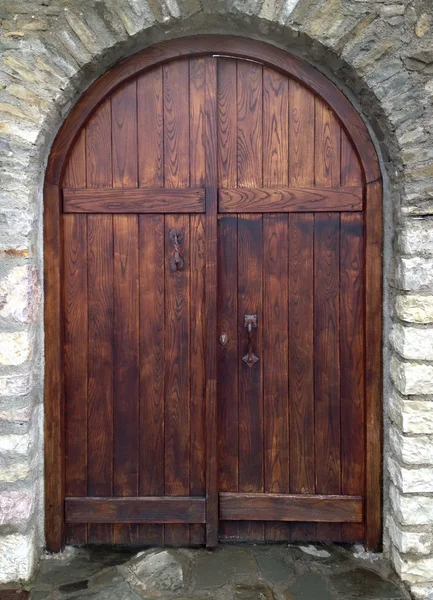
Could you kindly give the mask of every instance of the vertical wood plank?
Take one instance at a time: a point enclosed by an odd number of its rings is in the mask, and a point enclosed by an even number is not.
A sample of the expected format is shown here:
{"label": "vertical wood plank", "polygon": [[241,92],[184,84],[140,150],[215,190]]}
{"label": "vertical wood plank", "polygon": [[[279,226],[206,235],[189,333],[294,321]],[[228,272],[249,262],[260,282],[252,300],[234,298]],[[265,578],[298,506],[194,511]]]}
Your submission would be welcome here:
{"label": "vertical wood plank", "polygon": [[[274,493],[289,493],[289,419],[288,388],[288,228],[288,215],[264,215],[263,220],[263,237],[264,257],[263,261],[264,293],[263,318],[263,360],[265,364],[263,368],[264,388],[263,394],[264,402],[264,444],[265,454],[264,458],[265,482],[264,491]],[[267,540],[290,539],[290,524],[273,522],[265,524],[265,536]]]}
{"label": "vertical wood plank", "polygon": [[[163,215],[139,215],[140,316],[140,440],[139,489],[140,495],[165,495],[164,467],[164,352],[165,306],[164,302],[165,282],[165,232]],[[138,178],[140,187],[162,188],[164,184],[164,127],[163,78],[162,67],[156,67],[137,78],[138,152]],[[145,524],[139,526],[140,540],[146,544],[159,545],[164,544],[164,524]]]}
{"label": "vertical wood plank", "polygon": [[[314,493],[314,402],[313,379],[313,252],[314,216],[289,215],[290,266],[289,271],[290,282],[289,341],[290,413],[292,426],[291,433],[291,492],[304,493]],[[289,186],[314,186],[315,100],[314,95],[294,79],[289,79]],[[315,539],[315,523],[292,523],[291,528],[291,539],[301,541]],[[302,310],[305,297],[305,312]]]}
{"label": "vertical wood plank", "polygon": [[[343,214],[341,216],[340,267],[340,329],[341,395],[341,489],[343,494],[365,496],[365,456],[364,379],[365,375],[364,364],[364,318],[363,221],[361,213]],[[342,524],[342,541],[363,541],[363,524]]]}
{"label": "vertical wood plank", "polygon": [[[263,271],[264,283],[264,344],[263,349],[265,362],[270,368],[264,368],[264,406],[265,492],[289,493],[289,444],[288,365],[287,359],[288,349],[288,218],[284,215],[265,215],[263,221],[264,267]],[[288,171],[289,167],[288,152],[289,148],[288,131],[288,77],[268,68],[263,68],[263,186],[288,186]],[[290,540],[290,523],[271,522],[265,524],[265,539],[270,540]]]}
{"label": "vertical wood plank", "polygon": [[[205,263],[206,259],[205,244],[205,221],[202,215],[190,215],[191,249],[191,359],[191,428],[190,451],[190,493],[194,496],[204,496],[206,492],[205,474],[206,470],[205,417],[205,388],[206,384],[205,373]],[[190,59],[190,186],[200,187],[205,184],[206,174],[206,158],[204,140],[205,117],[206,65],[205,58]],[[205,543],[205,526],[201,524],[190,525],[190,544],[195,545]]]}
{"label": "vertical wood plank", "polygon": [[[254,352],[260,360],[251,368],[242,361],[239,368],[239,492],[264,492],[263,422],[263,342],[262,280],[263,258],[262,233],[262,218],[258,215],[240,215],[238,219],[238,314],[240,358],[248,353],[248,333],[244,323],[244,314],[257,314],[258,326],[253,332],[254,344]],[[250,523],[239,523],[239,536],[248,539],[264,539],[264,524],[259,522]]]}
{"label": "vertical wood plank", "polygon": [[[87,217],[83,215],[63,215],[64,245],[64,344],[65,410],[65,496],[87,496],[87,344],[88,338],[87,325]],[[85,132],[83,129],[75,144],[68,162],[63,183],[66,187],[86,187]],[[87,540],[87,524],[67,524],[66,529],[67,542],[73,544],[85,544]],[[82,352],[75,352],[79,346]]]}
{"label": "vertical wood plank", "polygon": [[[107,215],[89,215],[88,220],[88,293],[89,297],[88,314],[89,349],[88,398],[88,494],[92,496],[110,496],[113,492],[113,306],[113,236],[112,217]],[[98,109],[86,126],[86,166],[87,188],[112,188],[111,102],[109,98]],[[113,543],[113,525],[88,525],[88,543]]]}
{"label": "vertical wood plank", "polygon": [[217,67],[218,71],[218,103],[217,107],[218,113],[218,185],[221,187],[236,187],[237,183],[237,61],[233,59],[219,59]]}
{"label": "vertical wood plank", "polygon": [[380,551],[382,540],[382,496],[381,492],[382,460],[382,304],[382,187],[381,180],[367,184],[365,221],[366,225],[365,254],[365,298],[366,340],[366,446],[366,474],[365,545],[370,550]]}
{"label": "vertical wood plank", "polygon": [[64,380],[63,355],[64,333],[63,328],[63,272],[61,224],[60,208],[61,204],[61,192],[59,187],[46,180],[44,186],[45,213],[44,218],[44,282],[45,300],[44,305],[45,343],[44,432],[45,443],[44,452],[45,498],[45,531],[47,549],[52,552],[59,552],[64,548],[65,542],[64,504],[65,490],[64,447]]}
{"label": "vertical wood plank", "polygon": [[211,547],[217,546],[218,538],[218,519],[217,456],[217,364],[216,348],[217,340],[217,191],[217,115],[216,94],[217,78],[216,59],[209,56],[206,60],[206,82],[205,113],[206,117],[205,132],[206,167],[206,180],[207,184],[206,193],[206,282],[205,286],[206,300],[206,450],[206,546]]}
{"label": "vertical wood plank", "polygon": [[[138,217],[134,215],[113,215],[114,252],[114,303],[113,370],[114,382],[113,399],[114,407],[113,411],[114,433],[113,492],[115,496],[136,496],[138,492],[138,464],[139,372],[138,357],[139,343],[138,296]],[[119,88],[111,97],[112,131],[113,188],[137,187],[137,85],[135,80]],[[114,542],[120,544],[138,544],[138,525],[130,525],[114,525]]]}
{"label": "vertical wood plank", "polygon": [[314,95],[299,83],[291,78],[289,81],[289,184],[294,187],[306,186],[310,186],[314,184],[314,143],[315,129],[314,124],[315,106]]}
{"label": "vertical wood plank", "polygon": [[[226,345],[218,344],[218,490],[238,492],[238,466],[239,462],[238,451],[239,408],[238,385],[238,367],[240,359],[238,349],[238,316],[237,271],[238,236],[236,215],[220,215],[218,223],[218,332],[227,334],[227,341]],[[221,522],[221,535],[226,539],[238,539],[238,522]]]}
{"label": "vertical wood plank", "polygon": [[[245,61],[237,61],[237,171],[238,185],[243,187],[263,185],[263,156],[262,116],[263,98],[262,65]],[[239,399],[239,491],[263,491],[264,485],[263,474],[263,383],[262,379],[263,357],[251,370],[245,363],[240,364]],[[253,214],[249,217],[243,215],[238,224],[239,243],[238,250],[239,330],[240,358],[246,353],[244,319],[244,313],[259,315],[258,328],[256,332],[257,346],[262,351],[262,270],[263,253],[262,242],[262,220]],[[264,536],[264,524],[259,522],[252,523],[239,523],[239,536],[251,539],[263,540]]]}
{"label": "vertical wood plank", "polygon": [[138,141],[138,178],[140,187],[162,187],[164,179],[164,134],[163,123],[164,119],[163,98],[163,86],[162,67],[156,67],[137,78],[137,119]]}
{"label": "vertical wood plank", "polygon": [[[340,403],[339,310],[339,228],[340,218],[339,214],[325,213],[315,215],[315,259],[314,272],[315,288],[314,292],[315,320],[314,324],[315,348],[315,439],[316,471],[316,494],[339,494],[341,490],[341,465],[340,454],[341,436]],[[317,540],[338,541],[341,537],[341,524],[320,523],[316,525]]]}
{"label": "vertical wood plank", "polygon": [[[165,215],[165,309],[166,319],[165,343],[165,495],[180,496],[189,495],[190,485],[190,449],[189,445],[190,433],[190,294],[190,236],[188,215]],[[169,545],[184,545],[189,543],[189,525],[165,525],[165,543]],[[184,261],[184,269],[173,272],[170,268],[170,260],[174,252],[169,233],[173,228],[183,232],[183,239],[180,245],[180,253]]]}
{"label": "vertical wood plank", "polygon": [[166,187],[189,187],[189,93],[189,69],[187,60],[180,60],[171,62],[163,66],[164,104],[164,171]]}
{"label": "vertical wood plank", "polygon": [[[340,465],[340,424],[339,387],[336,382],[339,377],[339,355],[336,346],[339,334],[338,329],[339,316],[338,297],[339,275],[338,271],[339,257],[335,245],[339,246],[338,233],[332,231],[332,226],[336,227],[337,214],[332,219],[329,215],[315,216],[316,233],[316,266],[321,272],[319,277],[327,274],[324,280],[316,280],[315,315],[316,357],[316,431],[323,431],[324,435],[319,437],[322,445],[316,445],[316,493],[321,493],[329,489],[338,490],[341,484]],[[320,98],[315,97],[315,184],[332,187],[340,185],[341,141],[340,126],[333,112]],[[339,541],[341,534],[341,526],[337,524],[316,524],[317,539]],[[320,255],[324,251],[325,263],[320,265]],[[328,453],[325,460],[322,452]],[[319,433],[315,434],[318,442]],[[317,294],[324,295],[321,299]],[[339,493],[327,491],[326,493]]]}
{"label": "vertical wood plank", "polygon": [[[138,217],[134,215],[113,215],[114,247],[114,316],[113,373],[114,381],[113,410],[114,432],[113,490],[114,496],[126,496],[133,497],[138,495],[138,439],[140,434],[139,426],[139,342],[138,279]],[[119,544],[129,544],[136,545],[138,541],[138,525],[114,525],[114,543]]]}
{"label": "vertical wood plank", "polygon": [[[89,298],[88,311],[89,352],[88,373],[88,496],[112,496],[113,492],[113,240],[112,215],[88,215],[88,294]],[[94,525],[90,524],[88,532],[88,543],[113,543],[113,525]]]}
{"label": "vertical wood plank", "polygon": [[237,64],[237,165],[238,185],[244,187],[262,186],[262,148],[263,144],[262,133],[262,66],[255,63],[239,60]]}
{"label": "vertical wood plank", "polygon": [[[165,460],[166,494],[171,495],[189,495],[189,410],[190,406],[189,369],[189,293],[189,273],[190,269],[189,255],[183,270],[175,273],[170,272],[169,261],[173,251],[172,242],[168,241],[169,230],[178,226],[185,229],[183,251],[188,252],[189,242],[189,220],[186,215],[178,218],[166,215],[166,242],[166,350]],[[189,187],[189,181],[189,64],[188,60],[177,60],[163,66],[164,115],[164,174],[166,187]],[[165,540],[167,544],[180,545],[189,543],[189,525],[165,525]]]}
{"label": "vertical wood plank", "polygon": [[[237,333],[238,329],[237,292],[237,216],[228,217],[219,215],[218,226],[218,332],[225,331],[229,339],[226,346],[218,345],[218,489],[222,491],[238,491],[238,354]],[[237,186],[237,61],[233,59],[218,59],[217,69],[218,73],[218,186],[228,188]],[[238,539],[238,523],[233,521],[220,522],[221,536],[225,539]]]}
{"label": "vertical wood plank", "polygon": [[[289,377],[290,401],[290,492],[297,494],[315,494],[314,387],[314,222],[314,214],[289,214]],[[313,523],[297,523],[292,525],[292,539],[299,541],[314,540],[315,528]]]}
{"label": "vertical wood plank", "polygon": [[[165,348],[164,342],[165,320],[165,247],[164,215],[139,215],[139,222],[140,320],[140,389],[139,492],[143,496],[163,496],[165,492],[164,461],[164,396],[165,368],[164,364]],[[164,525],[156,524],[139,525],[140,540],[146,544],[159,545],[164,544]]]}

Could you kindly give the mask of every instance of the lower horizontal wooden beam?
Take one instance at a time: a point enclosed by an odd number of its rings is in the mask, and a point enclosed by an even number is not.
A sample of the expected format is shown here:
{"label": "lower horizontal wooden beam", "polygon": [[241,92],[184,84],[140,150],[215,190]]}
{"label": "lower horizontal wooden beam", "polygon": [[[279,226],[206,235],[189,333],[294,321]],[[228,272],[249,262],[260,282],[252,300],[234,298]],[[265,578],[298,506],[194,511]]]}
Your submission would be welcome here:
{"label": "lower horizontal wooden beam", "polygon": [[66,497],[65,502],[65,519],[67,523],[205,523],[205,498],[199,497],[170,497],[166,496],[158,497],[127,497],[123,498],[103,497]]}
{"label": "lower horizontal wooden beam", "polygon": [[219,212],[252,213],[305,212],[331,212],[362,211],[362,202],[363,188],[359,187],[348,187],[328,188],[324,187],[302,188],[243,188],[221,189],[219,193]]}
{"label": "lower horizontal wooden beam", "polygon": [[363,505],[362,498],[357,496],[289,495],[262,493],[220,493],[220,520],[290,521],[313,522],[351,522],[358,523],[363,521]]}
{"label": "lower horizontal wooden beam", "polygon": [[205,213],[205,190],[201,188],[170,188],[152,189],[144,188],[92,189],[64,188],[63,193],[63,212],[68,213],[108,213],[112,214],[167,213]]}

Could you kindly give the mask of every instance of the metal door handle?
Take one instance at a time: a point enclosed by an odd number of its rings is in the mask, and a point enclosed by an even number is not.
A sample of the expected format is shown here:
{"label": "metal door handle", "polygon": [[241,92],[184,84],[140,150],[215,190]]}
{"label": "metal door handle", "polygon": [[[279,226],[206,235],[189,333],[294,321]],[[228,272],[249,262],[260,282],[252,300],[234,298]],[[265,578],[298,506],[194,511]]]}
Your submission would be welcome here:
{"label": "metal door handle", "polygon": [[184,265],[184,260],[180,254],[180,250],[179,246],[183,240],[183,230],[174,228],[169,231],[169,237],[173,244],[174,248],[174,252],[170,262],[171,271],[175,272],[182,269]]}
{"label": "metal door handle", "polygon": [[244,325],[247,329],[248,333],[248,354],[241,359],[251,368],[259,359],[253,352],[253,328],[257,328],[258,324],[257,314],[244,314]]}

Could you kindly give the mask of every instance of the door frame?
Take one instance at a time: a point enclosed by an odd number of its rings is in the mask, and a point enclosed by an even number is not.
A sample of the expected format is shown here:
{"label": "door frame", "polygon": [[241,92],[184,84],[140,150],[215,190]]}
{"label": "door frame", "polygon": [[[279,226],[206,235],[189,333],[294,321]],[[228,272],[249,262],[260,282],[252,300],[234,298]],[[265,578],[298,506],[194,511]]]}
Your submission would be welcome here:
{"label": "door frame", "polygon": [[[47,550],[54,552],[62,551],[65,544],[64,497],[65,470],[64,457],[64,400],[62,283],[63,272],[61,212],[61,184],[71,150],[82,127],[106,97],[126,81],[151,68],[177,58],[210,55],[222,55],[235,58],[255,60],[297,80],[326,102],[335,113],[356,151],[363,171],[365,187],[365,297],[366,430],[365,545],[370,550],[380,550],[382,537],[382,267],[382,182],[378,158],[367,128],[352,104],[334,84],[308,62],[266,43],[232,36],[206,35],[175,39],[152,46],[120,62],[91,85],[72,109],[53,142],[45,175],[44,197],[45,377],[45,449],[45,529]],[[208,434],[206,492],[209,511],[208,534],[215,536],[216,526],[215,517],[218,513],[216,446],[216,310],[208,314],[207,331],[213,331],[215,340],[207,334],[206,375],[206,421]],[[212,216],[209,236],[216,246],[216,184],[215,161],[209,161],[210,179],[207,183],[207,201]],[[216,293],[216,257],[209,261],[210,276],[206,284],[208,293]],[[217,109],[209,102],[209,116]]]}

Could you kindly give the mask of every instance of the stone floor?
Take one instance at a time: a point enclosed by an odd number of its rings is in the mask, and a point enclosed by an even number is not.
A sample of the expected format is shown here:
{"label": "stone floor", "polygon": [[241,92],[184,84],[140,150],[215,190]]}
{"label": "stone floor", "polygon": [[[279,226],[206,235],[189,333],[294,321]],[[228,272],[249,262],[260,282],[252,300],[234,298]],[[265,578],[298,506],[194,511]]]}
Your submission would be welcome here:
{"label": "stone floor", "polygon": [[411,598],[406,590],[402,587],[388,562],[378,556],[366,554],[361,548],[347,545],[307,545],[286,543],[271,545],[223,545],[212,551],[204,549],[148,549],[135,555],[131,550],[106,548],[67,549],[61,557],[45,557],[31,587],[30,600],[65,600],[69,599],[118,600],[162,599],[167,600],[353,600],[401,600]]}

